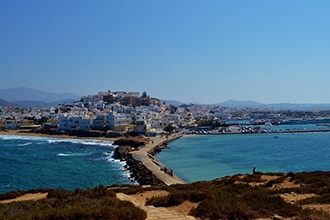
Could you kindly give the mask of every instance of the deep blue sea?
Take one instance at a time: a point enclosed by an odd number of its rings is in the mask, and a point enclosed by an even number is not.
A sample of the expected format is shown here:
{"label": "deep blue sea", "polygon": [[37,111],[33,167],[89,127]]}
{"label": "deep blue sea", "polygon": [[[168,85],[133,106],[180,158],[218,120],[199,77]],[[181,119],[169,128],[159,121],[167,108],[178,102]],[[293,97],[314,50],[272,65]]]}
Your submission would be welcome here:
{"label": "deep blue sea", "polygon": [[[0,193],[3,193],[16,190],[27,190],[39,188],[56,188],[72,190],[78,188],[86,189],[101,185],[108,186],[114,184],[132,184],[129,174],[124,168],[125,163],[113,159],[112,156],[115,149],[111,142],[94,140],[62,139],[35,137],[0,135]],[[84,145],[84,149],[80,148]]]}
{"label": "deep blue sea", "polygon": [[311,133],[285,133],[247,134],[207,135],[191,136],[178,139],[168,144],[169,148],[156,155],[165,165],[173,169],[175,174],[188,183],[203,180],[211,180],[230,175],[252,173],[253,166],[257,168],[257,171],[264,172],[288,172],[313,171],[317,170],[330,171],[330,132],[315,132]]}

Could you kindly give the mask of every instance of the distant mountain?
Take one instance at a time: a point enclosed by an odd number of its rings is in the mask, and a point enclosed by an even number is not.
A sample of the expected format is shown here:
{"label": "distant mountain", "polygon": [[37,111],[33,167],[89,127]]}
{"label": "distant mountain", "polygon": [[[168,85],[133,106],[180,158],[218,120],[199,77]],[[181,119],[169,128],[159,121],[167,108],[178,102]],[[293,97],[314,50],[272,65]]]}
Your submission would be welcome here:
{"label": "distant mountain", "polygon": [[299,104],[285,103],[265,104],[253,101],[244,101],[230,100],[225,102],[217,104],[218,105],[225,107],[242,108],[267,109],[265,108],[272,110],[303,110],[307,111],[316,110],[330,110],[330,104]]}
{"label": "distant mountain", "polygon": [[216,104],[225,107],[242,108],[265,108],[266,105],[265,104],[253,101],[241,101],[233,100],[229,100],[227,101],[222,103]]}
{"label": "distant mountain", "polygon": [[11,102],[17,106],[19,106],[23,108],[41,108],[45,107],[50,106],[52,105],[48,105],[46,102],[38,101],[18,101],[14,102]]}
{"label": "distant mountain", "polygon": [[307,111],[318,110],[330,110],[330,104],[299,104],[283,103],[280,103],[276,104],[267,104],[267,108],[268,108],[272,110],[303,110]]}
{"label": "distant mountain", "polygon": [[167,105],[180,106],[184,104],[184,103],[178,101],[172,100],[165,100],[165,101]]}
{"label": "distant mountain", "polygon": [[81,97],[75,94],[69,93],[52,93],[34,89],[23,87],[17,87],[19,88],[5,89],[0,89],[0,98],[4,99],[10,102],[31,101],[38,101],[47,103],[70,99],[75,100],[79,100]]}
{"label": "distant mountain", "polygon": [[10,103],[5,100],[4,100],[0,98],[0,106],[7,106],[5,107],[10,106],[14,105]]}
{"label": "distant mountain", "polygon": [[[306,111],[319,110],[330,110],[330,104],[300,104],[284,103],[266,104],[254,101],[243,101],[233,100],[229,100],[222,103],[212,104],[215,105],[241,109],[245,108],[258,109],[282,110],[302,110]],[[164,101],[169,105],[179,106],[181,105],[186,103],[184,103],[172,100],[168,101]]]}

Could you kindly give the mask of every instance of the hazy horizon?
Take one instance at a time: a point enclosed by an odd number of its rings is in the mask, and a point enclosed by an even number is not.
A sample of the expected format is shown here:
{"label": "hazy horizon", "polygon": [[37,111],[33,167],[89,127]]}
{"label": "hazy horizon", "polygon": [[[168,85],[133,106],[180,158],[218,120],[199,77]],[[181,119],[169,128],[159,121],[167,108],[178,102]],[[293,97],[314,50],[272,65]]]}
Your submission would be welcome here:
{"label": "hazy horizon", "polygon": [[323,0],[312,2],[303,0],[283,1],[263,1],[259,0],[249,1],[199,1],[195,0],[169,1],[125,1],[101,0],[96,2],[84,1],[46,1],[34,0],[28,1],[0,1],[0,71],[2,84],[0,89],[8,89],[22,86],[54,93],[95,94],[100,91],[145,91],[152,96],[164,100],[209,104],[224,102],[230,100],[254,101],[262,103],[296,103],[309,104],[330,103],[329,70],[330,50],[329,46],[330,31],[327,24],[330,19],[330,2]]}

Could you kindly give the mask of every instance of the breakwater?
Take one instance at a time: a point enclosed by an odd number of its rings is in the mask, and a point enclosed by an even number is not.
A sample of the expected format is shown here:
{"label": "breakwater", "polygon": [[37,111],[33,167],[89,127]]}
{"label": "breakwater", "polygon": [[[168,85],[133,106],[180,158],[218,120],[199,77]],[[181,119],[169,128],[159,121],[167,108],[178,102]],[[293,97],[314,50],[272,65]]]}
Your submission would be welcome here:
{"label": "breakwater", "polygon": [[163,149],[167,147],[167,143],[181,137],[182,136],[176,135],[178,136],[162,137],[158,137],[150,138],[150,143],[143,146],[137,148],[133,148],[129,146],[119,146],[116,150],[114,156],[118,159],[125,160],[127,164],[127,169],[131,172],[131,177],[135,179],[140,185],[162,185],[166,186],[174,184],[184,184],[185,182],[179,178],[174,174],[173,170],[163,165],[158,159],[155,154],[159,152]]}

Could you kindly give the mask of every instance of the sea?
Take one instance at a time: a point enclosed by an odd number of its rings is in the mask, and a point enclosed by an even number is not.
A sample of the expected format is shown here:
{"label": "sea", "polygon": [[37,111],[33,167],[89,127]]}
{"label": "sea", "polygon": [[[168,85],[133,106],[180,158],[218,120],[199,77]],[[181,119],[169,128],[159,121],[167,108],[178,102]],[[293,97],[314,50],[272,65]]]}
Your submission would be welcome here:
{"label": "sea", "polygon": [[12,191],[21,190],[28,190],[42,188],[52,188],[73,190],[77,188],[86,189],[101,185],[108,186],[115,184],[137,184],[131,179],[128,171],[124,168],[125,162],[113,159],[113,155],[115,147],[112,142],[99,140],[63,139],[29,136],[0,135],[0,194]]}
{"label": "sea", "polygon": [[[232,175],[252,173],[253,166],[259,172],[296,172],[321,170],[330,171],[330,132],[315,132],[281,133],[276,131],[292,129],[292,126],[273,126],[269,128],[275,133],[205,135],[187,136],[168,143],[168,148],[156,155],[164,165],[172,169],[176,175],[188,183],[219,178]],[[129,173],[125,168],[125,162],[113,159],[115,147],[112,142],[99,140],[65,139],[49,138],[45,137],[0,135],[0,194],[18,190],[28,190],[42,188],[53,188],[73,190],[77,188],[86,189],[100,185],[109,186],[115,184],[125,184],[138,185],[130,177]],[[324,129],[318,126],[308,125],[308,129]],[[304,125],[301,130],[307,129]]]}
{"label": "sea", "polygon": [[174,173],[183,180],[188,183],[205,180],[209,181],[217,178],[239,174],[251,174],[254,167],[260,172],[280,172],[284,173],[293,172],[316,171],[330,171],[330,132],[301,132],[297,133],[280,133],[236,134],[202,135],[190,136],[178,139],[172,142],[168,143],[168,148],[156,155],[164,165],[173,169]]}

